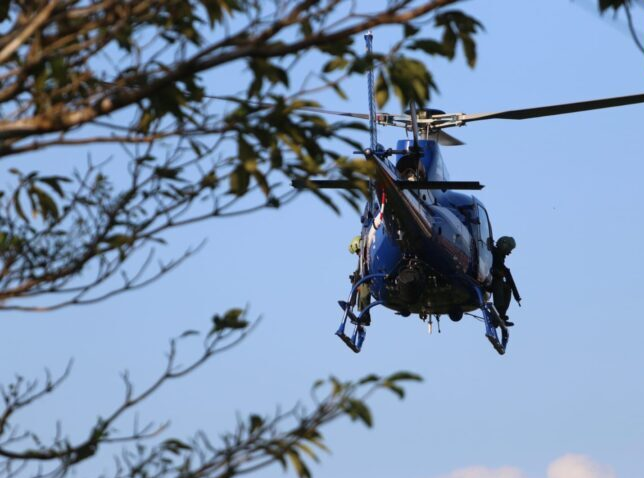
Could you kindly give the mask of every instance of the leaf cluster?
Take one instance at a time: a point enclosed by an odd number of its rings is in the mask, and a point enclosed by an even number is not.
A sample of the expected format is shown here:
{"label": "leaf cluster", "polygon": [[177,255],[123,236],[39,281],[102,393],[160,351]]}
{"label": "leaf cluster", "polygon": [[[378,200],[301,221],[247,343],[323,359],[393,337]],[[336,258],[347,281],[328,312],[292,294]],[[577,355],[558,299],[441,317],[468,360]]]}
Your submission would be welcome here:
{"label": "leaf cluster", "polygon": [[602,14],[607,10],[612,9],[613,11],[617,11],[621,8],[627,8],[632,4],[632,0],[598,0],[598,6]]}

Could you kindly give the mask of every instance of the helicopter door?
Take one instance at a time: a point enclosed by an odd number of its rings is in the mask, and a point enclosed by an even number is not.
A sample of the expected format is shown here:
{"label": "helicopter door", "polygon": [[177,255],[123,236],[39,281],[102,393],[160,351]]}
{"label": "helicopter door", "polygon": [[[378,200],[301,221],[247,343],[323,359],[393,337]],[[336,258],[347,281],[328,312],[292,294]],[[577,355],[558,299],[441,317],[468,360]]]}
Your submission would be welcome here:
{"label": "helicopter door", "polygon": [[493,243],[492,232],[487,212],[480,204],[476,204],[475,213],[477,217],[475,221],[477,232],[476,236],[478,257],[478,280],[486,284],[490,278],[490,271],[493,259],[490,244]]}

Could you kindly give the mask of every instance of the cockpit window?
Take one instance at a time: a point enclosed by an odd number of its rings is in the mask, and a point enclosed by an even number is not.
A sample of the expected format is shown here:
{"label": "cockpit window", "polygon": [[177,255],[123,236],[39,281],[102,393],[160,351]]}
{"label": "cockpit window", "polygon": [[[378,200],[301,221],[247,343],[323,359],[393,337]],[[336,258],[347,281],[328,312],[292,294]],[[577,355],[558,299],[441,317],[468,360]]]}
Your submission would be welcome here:
{"label": "cockpit window", "polygon": [[491,227],[487,213],[485,209],[479,205],[478,208],[478,212],[480,224],[480,229],[481,239],[484,243],[488,244],[488,239],[492,238],[492,234]]}

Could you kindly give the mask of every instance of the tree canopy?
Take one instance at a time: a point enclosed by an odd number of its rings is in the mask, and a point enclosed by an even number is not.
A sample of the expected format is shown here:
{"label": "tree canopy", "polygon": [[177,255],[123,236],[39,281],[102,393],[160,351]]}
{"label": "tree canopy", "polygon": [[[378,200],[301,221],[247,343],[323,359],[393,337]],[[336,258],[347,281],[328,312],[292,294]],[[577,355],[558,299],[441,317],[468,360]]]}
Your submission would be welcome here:
{"label": "tree canopy", "polygon": [[[404,106],[411,100],[423,103],[437,87],[422,55],[454,59],[460,50],[471,67],[476,61],[475,34],[483,28],[477,20],[455,7],[459,0],[392,0],[377,6],[337,0],[0,0],[0,153],[12,180],[0,193],[0,310],[44,313],[67,306],[91,304],[149,284],[195,253],[195,248],[155,265],[155,246],[166,241],[169,230],[200,221],[280,207],[296,197],[288,182],[332,174],[354,181],[371,174],[369,164],[337,154],[334,143],[359,148],[349,132],[365,128],[357,122],[331,123],[301,106],[316,106],[315,94],[327,89],[344,98],[343,81],[375,67],[377,100],[381,107],[394,95]],[[200,432],[187,439],[169,438],[164,426],[143,425],[123,433],[124,414],[138,408],[168,382],[179,379],[240,342],[254,325],[243,309],[235,308],[214,316],[207,331],[190,330],[171,342],[166,367],[150,385],[138,392],[125,373],[123,401],[87,427],[87,438],[76,443],[60,427],[49,440],[19,426],[19,413],[57,390],[71,370],[36,381],[20,377],[0,389],[4,404],[0,414],[0,476],[64,476],[111,444],[124,447],[114,464],[114,476],[230,477],[279,463],[303,477],[310,476],[309,464],[326,447],[320,428],[344,415],[370,426],[373,418],[365,400],[375,391],[388,390],[403,398],[402,383],[421,379],[408,371],[347,382],[334,377],[314,383],[312,404],[269,415],[250,414],[218,442]],[[365,54],[360,35],[382,26],[399,27],[398,40],[391,49]],[[178,347],[188,341],[201,340],[201,354],[185,366],[177,362]],[[232,68],[240,72],[239,91],[221,91],[216,80]],[[121,154],[109,160],[84,160],[108,143],[120,147]],[[24,158],[47,158],[53,173],[25,167]],[[311,186],[308,190],[336,210],[336,200]],[[311,57],[319,68],[306,72],[303,60]],[[60,158],[77,158],[71,171],[64,167]],[[355,206],[358,195],[347,193],[342,198]],[[230,100],[228,105],[215,98],[224,96]]]}
{"label": "tree canopy", "polygon": [[[482,26],[460,10],[449,8],[456,0],[388,2],[382,10],[362,12],[356,3],[336,1],[161,0],[103,1],[3,1],[0,16],[5,33],[0,41],[0,156],[5,159],[27,153],[76,155],[93,145],[112,143],[125,147],[118,160],[120,172],[127,168],[128,181],[115,181],[99,160],[71,173],[49,174],[21,170],[19,161],[11,170],[14,186],[0,197],[0,309],[45,311],[67,305],[91,303],[120,291],[135,289],[174,267],[181,258],[167,262],[154,272],[144,268],[126,275],[120,286],[95,291],[126,266],[135,252],[150,253],[150,246],[162,240],[165,231],[208,218],[235,215],[267,207],[278,207],[296,194],[282,185],[283,181],[333,173],[351,179],[370,172],[364,161],[352,161],[329,147],[331,139],[358,147],[347,131],[365,126],[354,122],[333,123],[297,107],[316,104],[312,98],[322,89],[331,89],[343,96],[342,81],[352,75],[362,75],[374,64],[378,70],[377,97],[382,106],[393,92],[405,105],[411,98],[424,103],[436,85],[424,62],[408,54],[413,51],[453,59],[460,45],[470,66],[476,62],[474,35]],[[365,54],[359,34],[383,25],[399,25],[402,37],[390,51]],[[247,81],[236,93],[217,90],[217,75],[230,65],[245,71]],[[312,55],[321,69],[308,72],[298,87],[291,84],[304,55]],[[224,95],[237,103],[227,108],[212,97]],[[333,200],[315,188],[310,190],[333,208]],[[354,204],[356,195],[346,194],[344,198]]]}

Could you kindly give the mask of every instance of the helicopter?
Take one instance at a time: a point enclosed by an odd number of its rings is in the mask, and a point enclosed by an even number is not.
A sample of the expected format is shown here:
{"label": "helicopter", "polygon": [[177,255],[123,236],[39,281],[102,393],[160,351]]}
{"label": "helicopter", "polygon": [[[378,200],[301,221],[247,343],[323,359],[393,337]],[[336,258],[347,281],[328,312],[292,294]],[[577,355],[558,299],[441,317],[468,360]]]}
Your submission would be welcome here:
{"label": "helicopter", "polygon": [[[485,335],[499,355],[505,354],[509,340],[508,325],[491,300],[494,239],[489,213],[482,202],[473,195],[460,192],[481,190],[484,186],[477,181],[451,181],[439,146],[456,146],[465,144],[443,130],[477,121],[493,119],[520,120],[644,103],[644,93],[632,95],[553,105],[474,114],[450,113],[435,109],[419,107],[413,102],[404,114],[376,112],[374,90],[374,76],[372,68],[367,75],[369,113],[342,112],[301,105],[297,110],[369,120],[370,147],[356,152],[375,165],[376,173],[368,182],[367,200],[361,218],[358,265],[347,300],[338,302],[343,311],[340,324],[335,333],[354,353],[360,353],[366,337],[366,327],[371,325],[370,310],[381,305],[403,316],[417,315],[431,327],[435,317],[440,330],[440,316],[445,315],[457,323],[464,315],[479,310],[482,316],[476,316],[485,324]],[[356,182],[340,179],[307,179],[293,181],[292,186],[299,189],[356,189]],[[408,137],[398,140],[395,149],[382,147],[377,140],[377,126],[390,126],[402,128]],[[364,35],[367,53],[372,54],[373,34],[369,32]],[[520,306],[520,298],[510,274],[512,293]],[[210,96],[214,99],[239,102],[232,97]],[[253,103],[261,109],[275,106],[267,103]],[[354,327],[349,335],[346,331],[349,323]]]}
{"label": "helicopter", "polygon": [[[461,192],[481,190],[484,186],[476,181],[452,181],[438,146],[455,146],[464,144],[443,130],[452,127],[459,127],[471,122],[492,119],[518,120],[571,113],[640,103],[644,103],[644,94],[477,114],[447,113],[440,110],[419,107],[413,102],[404,114],[377,113],[375,106],[372,69],[368,74],[368,114],[332,111],[314,107],[300,108],[319,113],[369,120],[370,146],[359,153],[375,165],[376,175],[368,182],[368,198],[361,216],[358,269],[354,274],[348,300],[338,302],[343,311],[340,325],[335,334],[355,353],[360,353],[366,337],[366,327],[371,325],[370,310],[381,305],[403,316],[416,314],[431,327],[433,317],[440,324],[440,316],[445,315],[457,323],[465,314],[480,310],[485,327],[485,335],[499,355],[505,355],[509,339],[508,325],[491,300],[494,241],[490,217],[483,203],[473,195]],[[401,127],[413,137],[398,140],[395,149],[386,149],[376,141],[378,125]],[[356,187],[350,181],[313,179],[293,182],[295,188],[347,189]],[[365,35],[367,52],[371,54],[373,37],[370,32]],[[520,303],[519,292],[511,279],[514,298]],[[346,331],[349,322],[354,330],[348,335]]]}

